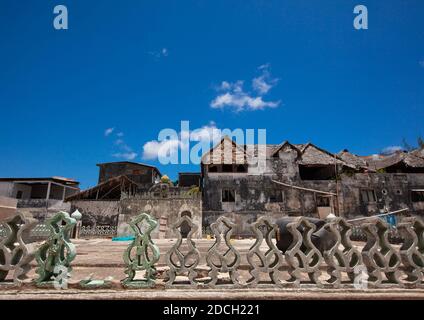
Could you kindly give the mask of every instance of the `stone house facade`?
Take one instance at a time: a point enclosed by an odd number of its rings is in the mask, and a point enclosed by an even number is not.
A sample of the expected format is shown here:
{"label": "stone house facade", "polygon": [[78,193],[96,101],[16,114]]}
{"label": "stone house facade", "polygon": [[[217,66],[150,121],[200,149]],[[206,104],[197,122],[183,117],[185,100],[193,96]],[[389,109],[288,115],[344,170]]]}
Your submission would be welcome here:
{"label": "stone house facade", "polygon": [[203,156],[201,167],[203,179],[202,191],[203,207],[203,226],[207,227],[222,215],[230,217],[237,225],[237,233],[241,235],[249,235],[249,224],[254,221],[262,214],[277,219],[284,216],[306,216],[322,218],[331,213],[348,218],[374,215],[382,212],[408,208],[411,214],[424,215],[424,155],[423,150],[378,157],[360,157],[352,154],[345,150],[337,154],[333,154],[310,143],[297,145],[285,142],[279,145],[238,145],[226,136],[219,144]]}

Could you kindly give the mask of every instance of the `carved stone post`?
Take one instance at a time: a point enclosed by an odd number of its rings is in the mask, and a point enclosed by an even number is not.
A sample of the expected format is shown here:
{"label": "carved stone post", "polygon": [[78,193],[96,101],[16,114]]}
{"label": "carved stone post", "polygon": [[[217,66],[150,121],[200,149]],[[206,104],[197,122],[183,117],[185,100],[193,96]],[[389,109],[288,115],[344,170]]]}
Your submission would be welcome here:
{"label": "carved stone post", "polygon": [[[221,215],[215,222],[211,224],[211,230],[215,237],[215,242],[209,249],[206,256],[206,261],[207,265],[210,269],[209,274],[210,280],[204,284],[210,287],[214,287],[218,285],[218,273],[229,273],[232,285],[240,288],[241,284],[238,279],[239,276],[237,270],[241,261],[239,251],[231,244],[231,236],[236,225],[227,218]],[[223,238],[225,242],[226,248],[225,252],[221,252],[220,248]]]}
{"label": "carved stone post", "polygon": [[64,212],[59,212],[45,222],[50,231],[50,234],[48,238],[40,247],[36,253],[36,259],[38,266],[36,272],[40,276],[35,280],[36,286],[49,286],[53,285],[56,288],[67,289],[67,281],[72,270],[71,263],[74,259],[76,255],[75,245],[70,242],[70,234],[76,223],[76,220],[70,217],[68,213]]}
{"label": "carved stone post", "polygon": [[[269,218],[265,217],[260,217],[256,222],[251,225],[251,229],[254,233],[256,237],[256,241],[249,250],[247,256],[248,263],[251,267],[250,274],[253,276],[247,281],[247,285],[252,287],[257,286],[260,282],[260,273],[267,273],[271,280],[272,284],[279,286],[282,286],[282,282],[278,278],[279,270],[283,263],[283,257],[280,251],[273,242],[272,237],[278,230],[277,225],[273,224]],[[264,254],[260,249],[264,239],[264,235],[262,229],[264,229],[265,237],[265,241],[268,247],[267,251]],[[259,264],[254,262],[255,255],[259,260]]]}
{"label": "carved stone post", "polygon": [[[342,218],[334,218],[326,223],[323,227],[323,230],[327,231],[329,234],[327,242],[329,245],[323,252],[323,256],[328,268],[329,278],[324,285],[334,288],[339,288],[341,285],[342,273],[346,273],[351,281],[354,282],[355,276],[355,267],[362,266],[362,257],[360,252],[352,244],[350,238],[352,231],[352,225]],[[339,247],[343,245],[343,250]]]}
{"label": "carved stone post", "polygon": [[[169,278],[165,285],[169,287],[175,284],[182,284],[175,282],[177,275],[187,275],[189,281],[189,285],[197,285],[195,280],[197,273],[195,270],[200,260],[200,254],[192,238],[193,234],[198,230],[198,226],[194,224],[189,216],[182,216],[172,228],[178,235],[177,241],[166,255],[166,260],[169,267],[168,276]],[[177,230],[184,224],[190,226],[190,231],[187,236],[186,243],[188,246],[188,251],[185,255],[181,252],[182,240],[182,234],[181,230]],[[178,261],[174,261],[173,257],[176,257]]]}
{"label": "carved stone post", "polygon": [[[160,255],[160,251],[156,244],[154,244],[151,238],[151,234],[158,224],[156,220],[146,213],[142,213],[128,223],[135,234],[135,238],[128,247],[124,253],[124,261],[127,266],[125,273],[129,276],[121,281],[124,287],[142,288],[155,286],[156,274],[155,264],[159,261]],[[145,275],[144,279],[134,280],[137,271],[141,271],[145,269]]]}
{"label": "carved stone post", "polygon": [[404,241],[400,249],[400,254],[402,262],[404,266],[407,277],[404,282],[405,286],[410,287],[416,287],[422,285],[422,283],[424,272],[424,221],[418,218],[406,218],[398,225],[398,229],[404,240]]}
{"label": "carved stone post", "polygon": [[381,287],[383,279],[382,274],[384,273],[389,281],[392,283],[400,284],[399,278],[400,274],[399,268],[401,261],[400,256],[389,242],[388,237],[389,229],[389,225],[381,219],[376,218],[365,224],[362,227],[367,237],[367,242],[362,251],[362,255],[364,263],[367,268],[369,277],[368,282],[372,287]]}
{"label": "carved stone post", "polygon": [[23,238],[28,238],[30,232],[37,222],[30,214],[18,213],[15,215],[8,218],[4,221],[0,222],[0,226],[3,226],[6,233],[4,237],[0,238],[0,287],[4,284],[9,284],[10,282],[5,280],[9,273],[13,273],[13,285],[21,285],[26,276],[27,273],[30,269],[30,263],[34,257],[33,246],[26,244]]}
{"label": "carved stone post", "polygon": [[323,258],[319,250],[313,245],[311,238],[312,233],[316,230],[316,226],[303,217],[298,217],[287,224],[287,229],[290,233],[293,239],[292,243],[285,253],[285,257],[289,268],[289,273],[291,277],[288,281],[292,285],[297,287],[300,286],[301,276],[302,272],[308,274],[310,280],[318,286],[321,287],[322,285],[318,278],[322,272],[319,269],[322,262]]}

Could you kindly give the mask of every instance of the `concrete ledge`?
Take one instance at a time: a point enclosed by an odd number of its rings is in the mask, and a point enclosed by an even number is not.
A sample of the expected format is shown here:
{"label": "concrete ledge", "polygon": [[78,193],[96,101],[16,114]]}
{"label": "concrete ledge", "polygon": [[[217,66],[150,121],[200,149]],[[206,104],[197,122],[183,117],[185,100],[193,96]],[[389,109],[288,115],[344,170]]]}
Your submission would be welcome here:
{"label": "concrete ledge", "polygon": [[393,289],[354,290],[340,289],[335,290],[321,289],[251,289],[247,290],[240,289],[224,290],[208,289],[204,290],[182,289],[148,290],[130,289],[122,290],[110,289],[86,290],[70,289],[66,290],[44,289],[8,289],[4,290],[0,290],[0,300],[100,300],[211,300],[229,300],[233,299],[240,300],[248,299],[255,300],[351,300],[381,300],[385,299],[400,300],[424,300],[424,289],[411,289],[407,290],[401,289],[397,290]]}

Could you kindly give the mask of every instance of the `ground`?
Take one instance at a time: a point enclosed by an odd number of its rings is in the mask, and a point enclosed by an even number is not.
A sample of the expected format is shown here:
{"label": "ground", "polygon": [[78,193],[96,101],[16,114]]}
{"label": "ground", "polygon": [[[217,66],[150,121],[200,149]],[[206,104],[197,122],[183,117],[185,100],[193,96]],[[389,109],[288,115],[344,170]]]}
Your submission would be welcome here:
{"label": "ground", "polygon": [[[73,263],[73,269],[68,290],[44,289],[36,288],[28,281],[21,287],[0,287],[0,299],[109,299],[215,299],[347,299],[424,299],[424,287],[420,289],[404,289],[397,287],[380,289],[354,290],[352,286],[339,289],[321,289],[313,285],[306,284],[299,288],[270,288],[263,287],[255,289],[198,289],[182,288],[165,289],[163,282],[165,267],[165,254],[162,254],[158,266],[158,286],[154,289],[123,289],[120,285],[120,280],[125,278],[123,258],[123,253],[130,242],[113,242],[107,239],[98,239],[84,240],[74,240],[77,251],[77,256]],[[78,282],[90,276],[94,279],[104,279],[112,276],[112,286],[108,289],[79,289]],[[234,245],[240,252],[242,257],[241,274],[247,278],[249,275],[245,256],[253,240],[233,240]],[[204,239],[195,241],[202,257],[200,264],[200,272],[206,272],[202,266],[205,262],[204,258],[208,248],[213,244],[213,240]],[[167,252],[177,240],[155,240],[162,253]],[[35,260],[28,278],[33,279],[37,277],[35,273]],[[329,278],[324,271],[322,279]]]}

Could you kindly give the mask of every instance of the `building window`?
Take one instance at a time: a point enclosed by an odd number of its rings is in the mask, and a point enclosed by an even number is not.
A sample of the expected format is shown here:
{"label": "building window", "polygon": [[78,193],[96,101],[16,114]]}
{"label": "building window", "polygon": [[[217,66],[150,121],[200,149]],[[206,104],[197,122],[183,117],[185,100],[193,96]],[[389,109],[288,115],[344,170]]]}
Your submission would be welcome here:
{"label": "building window", "polygon": [[24,192],[20,190],[18,191],[17,192],[16,199],[22,199],[23,193]]}
{"label": "building window", "polygon": [[235,191],[231,189],[223,189],[222,192],[222,202],[235,202]]}
{"label": "building window", "polygon": [[283,202],[283,191],[279,190],[272,190],[270,191],[269,202],[272,203],[279,203]]}
{"label": "building window", "polygon": [[424,190],[422,191],[411,191],[411,198],[412,202],[424,202]]}
{"label": "building window", "polygon": [[330,197],[326,196],[317,196],[316,199],[317,207],[330,207]]}
{"label": "building window", "polygon": [[210,167],[209,165],[208,172],[214,173],[218,172],[218,169],[216,165],[211,165]]}
{"label": "building window", "polygon": [[299,174],[301,179],[304,180],[332,180],[336,179],[335,170],[335,169],[334,165],[321,165],[311,166],[303,165],[299,165]]}
{"label": "building window", "polygon": [[365,190],[361,190],[361,194],[362,200],[364,203],[371,203],[376,202],[376,198],[375,191],[372,189],[363,189]]}
{"label": "building window", "polygon": [[240,165],[242,164],[238,165],[237,166],[236,171],[239,173],[245,173],[249,170],[247,170],[247,166],[245,165]]}
{"label": "building window", "polygon": [[225,173],[229,173],[233,172],[233,166],[230,164],[224,164],[222,167],[222,171]]}

